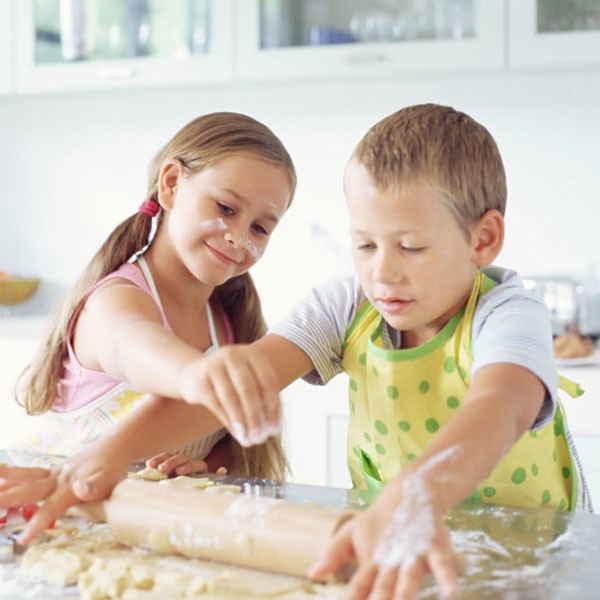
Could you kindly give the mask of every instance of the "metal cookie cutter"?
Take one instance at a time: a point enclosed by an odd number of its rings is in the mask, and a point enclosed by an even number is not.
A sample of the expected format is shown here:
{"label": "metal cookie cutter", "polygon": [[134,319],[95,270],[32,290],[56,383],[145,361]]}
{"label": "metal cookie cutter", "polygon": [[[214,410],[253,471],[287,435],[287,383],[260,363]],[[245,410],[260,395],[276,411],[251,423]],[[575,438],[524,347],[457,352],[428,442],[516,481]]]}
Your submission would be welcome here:
{"label": "metal cookie cutter", "polygon": [[7,535],[5,532],[0,532],[0,563],[5,562],[11,562],[20,554],[25,550],[25,547],[17,543],[16,538],[19,532],[15,531]]}

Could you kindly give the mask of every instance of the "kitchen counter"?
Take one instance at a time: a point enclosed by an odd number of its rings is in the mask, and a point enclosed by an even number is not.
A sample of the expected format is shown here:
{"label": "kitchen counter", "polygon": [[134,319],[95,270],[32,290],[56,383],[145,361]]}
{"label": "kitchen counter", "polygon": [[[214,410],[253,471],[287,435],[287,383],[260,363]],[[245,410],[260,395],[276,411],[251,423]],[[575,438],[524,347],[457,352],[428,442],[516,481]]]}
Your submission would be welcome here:
{"label": "kitchen counter", "polygon": [[[464,573],[460,578],[460,599],[515,598],[521,600],[545,598],[595,598],[600,587],[600,517],[595,515],[561,513],[546,509],[524,509],[502,506],[462,506],[452,511],[448,518],[454,548],[462,558]],[[336,488],[272,482],[266,487],[269,497],[283,497],[293,502],[311,502],[360,510],[366,505],[359,491]],[[15,565],[0,565],[0,599],[13,600],[28,598],[77,598],[73,588],[57,588],[53,586],[32,586],[30,582],[21,591],[19,578],[15,576]],[[419,597],[429,599],[438,598],[437,588],[430,579]],[[244,492],[256,496],[256,485],[244,485]]]}

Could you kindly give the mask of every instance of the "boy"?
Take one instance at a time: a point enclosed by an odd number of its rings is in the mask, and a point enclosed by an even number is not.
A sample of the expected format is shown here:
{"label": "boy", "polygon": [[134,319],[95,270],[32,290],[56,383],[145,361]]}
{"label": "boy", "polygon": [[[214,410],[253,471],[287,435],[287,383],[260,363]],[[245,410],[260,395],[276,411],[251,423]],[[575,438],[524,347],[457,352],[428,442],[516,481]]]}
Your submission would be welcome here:
{"label": "boy", "polygon": [[[467,115],[447,107],[428,104],[405,108],[375,124],[364,136],[350,158],[344,180],[357,276],[317,287],[292,314],[246,352],[245,362],[260,365],[259,354],[273,364],[280,389],[302,374],[310,381],[324,383],[343,370],[350,376],[350,420],[348,438],[348,463],[354,486],[379,490],[384,482],[391,482],[372,507],[342,530],[312,575],[319,577],[354,556],[361,563],[351,586],[351,598],[364,598],[372,588],[374,597],[413,597],[418,591],[423,574],[431,569],[448,597],[455,593],[456,578],[444,516],[451,507],[471,496],[470,501],[571,510],[591,510],[591,503],[557,397],[558,380],[552,354],[550,322],[545,306],[522,287],[517,274],[500,268],[484,268],[495,260],[503,245],[506,184],[501,156],[489,132]],[[251,403],[240,392],[232,401],[247,410]],[[243,389],[246,376],[241,366],[236,389]]]}

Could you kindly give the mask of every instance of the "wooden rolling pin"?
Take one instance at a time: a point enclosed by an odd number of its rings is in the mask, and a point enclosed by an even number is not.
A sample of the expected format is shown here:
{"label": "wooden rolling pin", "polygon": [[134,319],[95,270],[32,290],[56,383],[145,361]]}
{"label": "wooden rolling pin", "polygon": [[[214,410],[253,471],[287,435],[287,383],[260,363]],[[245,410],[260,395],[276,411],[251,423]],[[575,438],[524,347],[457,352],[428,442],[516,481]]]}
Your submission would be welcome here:
{"label": "wooden rolling pin", "polygon": [[[149,548],[158,552],[205,559],[289,575],[305,577],[307,569],[318,557],[334,532],[356,514],[349,510],[313,505],[301,505],[281,499],[248,496],[241,494],[212,494],[196,489],[183,489],[142,480],[128,479],[119,483],[107,501],[78,505],[76,514],[97,520],[105,521],[117,539],[127,544]],[[347,580],[352,570],[346,569],[335,575],[337,580]]]}

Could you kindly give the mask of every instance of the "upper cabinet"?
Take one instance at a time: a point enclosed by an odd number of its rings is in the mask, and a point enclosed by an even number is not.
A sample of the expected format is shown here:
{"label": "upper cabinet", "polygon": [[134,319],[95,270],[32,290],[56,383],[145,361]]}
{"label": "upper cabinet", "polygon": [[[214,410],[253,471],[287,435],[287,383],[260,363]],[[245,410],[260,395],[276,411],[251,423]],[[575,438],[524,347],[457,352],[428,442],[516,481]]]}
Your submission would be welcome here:
{"label": "upper cabinet", "polygon": [[232,30],[233,0],[20,0],[13,4],[17,12],[16,77],[16,91],[66,90],[227,81],[231,79],[233,66],[233,47]]}
{"label": "upper cabinet", "polygon": [[596,0],[510,0],[509,5],[508,37],[509,43],[509,66],[563,66],[600,64],[600,2]]}
{"label": "upper cabinet", "polygon": [[237,38],[239,47],[237,69],[237,76],[242,79],[293,79],[309,77],[325,78],[364,75],[386,75],[495,68],[504,66],[504,0],[414,0],[374,2],[370,0],[245,0],[238,3]]}
{"label": "upper cabinet", "polygon": [[13,65],[12,58],[13,54],[12,50],[13,34],[11,4],[11,0],[0,0],[0,95],[6,94],[12,91],[12,73]]}
{"label": "upper cabinet", "polygon": [[600,2],[596,0],[0,0],[0,94],[179,84],[269,80],[273,81],[370,77],[395,77],[411,74],[433,74],[547,65],[561,67],[600,64]]}

